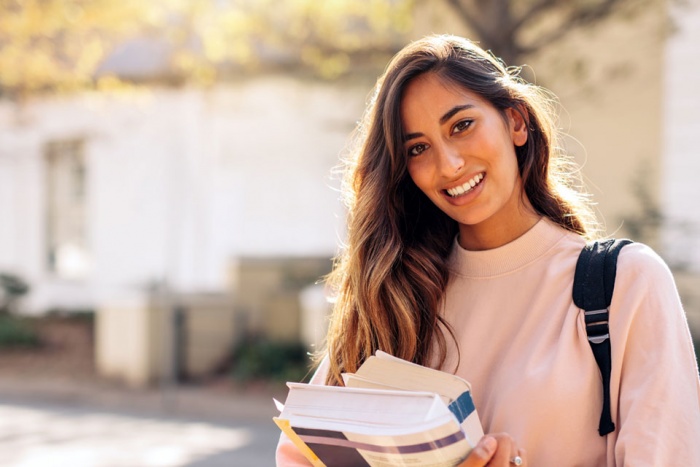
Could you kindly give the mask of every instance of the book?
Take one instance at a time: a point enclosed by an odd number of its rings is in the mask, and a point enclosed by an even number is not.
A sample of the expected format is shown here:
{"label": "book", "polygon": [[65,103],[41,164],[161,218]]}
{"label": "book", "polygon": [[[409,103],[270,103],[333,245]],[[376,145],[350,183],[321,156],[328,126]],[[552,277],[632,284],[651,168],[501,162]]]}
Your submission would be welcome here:
{"label": "book", "polygon": [[457,376],[409,362],[379,351],[366,360],[354,374],[342,374],[345,387],[288,383],[289,392],[284,405],[277,403],[281,414],[273,420],[314,466],[342,467],[349,466],[363,466],[382,467],[397,465],[444,467],[459,465],[484,434],[473,402],[469,383]]}

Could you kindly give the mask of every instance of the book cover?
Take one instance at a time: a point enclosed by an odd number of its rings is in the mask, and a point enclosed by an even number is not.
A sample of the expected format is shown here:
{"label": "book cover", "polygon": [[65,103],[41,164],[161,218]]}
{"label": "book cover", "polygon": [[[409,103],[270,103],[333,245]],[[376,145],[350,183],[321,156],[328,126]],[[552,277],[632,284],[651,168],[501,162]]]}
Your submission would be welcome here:
{"label": "book cover", "polygon": [[471,398],[470,385],[461,378],[380,353],[372,357],[354,374],[342,375],[347,387],[312,385],[288,383],[290,390],[286,401],[275,421],[313,465],[342,466],[360,465],[375,466],[399,465],[445,467],[459,464],[484,434]]}

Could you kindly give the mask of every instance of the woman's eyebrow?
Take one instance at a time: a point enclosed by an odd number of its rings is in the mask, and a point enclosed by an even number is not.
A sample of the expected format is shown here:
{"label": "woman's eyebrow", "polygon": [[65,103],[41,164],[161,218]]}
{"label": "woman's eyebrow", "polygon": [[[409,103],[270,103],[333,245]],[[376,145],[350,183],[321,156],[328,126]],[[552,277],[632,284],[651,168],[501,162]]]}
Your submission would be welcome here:
{"label": "woman's eyebrow", "polygon": [[464,105],[459,105],[454,107],[444,114],[440,119],[440,124],[444,124],[446,122],[452,117],[459,112],[474,107],[474,105],[470,104],[466,104]]}
{"label": "woman's eyebrow", "polygon": [[[440,118],[440,124],[444,124],[446,122],[456,114],[460,111],[476,107],[471,104],[466,104],[464,105],[459,105],[452,108],[447,112]],[[418,132],[416,133],[411,133],[404,136],[404,142],[420,137],[425,135],[422,133]]]}
{"label": "woman's eyebrow", "polygon": [[412,139],[418,138],[424,136],[424,134],[419,132],[415,133],[412,133],[405,135],[404,140],[404,142],[406,142]]}

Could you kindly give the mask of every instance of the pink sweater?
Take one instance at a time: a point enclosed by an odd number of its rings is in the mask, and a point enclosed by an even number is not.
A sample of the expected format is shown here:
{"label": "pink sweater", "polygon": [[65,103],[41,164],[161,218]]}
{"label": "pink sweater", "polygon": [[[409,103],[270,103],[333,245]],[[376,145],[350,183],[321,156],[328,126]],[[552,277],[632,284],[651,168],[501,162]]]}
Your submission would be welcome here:
{"label": "pink sweater", "polygon": [[[573,304],[571,296],[575,264],[585,240],[566,231],[547,220],[542,220],[523,236],[502,247],[486,251],[467,251],[455,244],[451,258],[451,279],[445,295],[443,315],[455,331],[461,357],[455,373],[469,381],[485,432],[509,432],[528,453],[529,466],[651,466],[700,465],[700,382],[687,323],[670,271],[652,250],[641,244],[627,245],[621,251],[610,317],[612,351],[611,402],[615,432],[601,438],[597,431],[602,401],[601,376],[587,339],[582,312]],[[277,450],[278,466],[309,465],[284,436]],[[457,349],[451,342],[444,371],[454,371],[457,363]],[[322,384],[326,369],[323,364],[313,381]]]}

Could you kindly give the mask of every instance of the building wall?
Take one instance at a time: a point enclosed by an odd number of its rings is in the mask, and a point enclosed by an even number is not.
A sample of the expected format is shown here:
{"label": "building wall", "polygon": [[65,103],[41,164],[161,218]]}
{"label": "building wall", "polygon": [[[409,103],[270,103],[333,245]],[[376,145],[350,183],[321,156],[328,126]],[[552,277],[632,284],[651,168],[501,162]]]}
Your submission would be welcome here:
{"label": "building wall", "polygon": [[[700,274],[700,184],[696,181],[700,170],[700,154],[698,142],[700,130],[700,4],[697,0],[674,11],[674,19],[678,30],[667,41],[665,52],[664,109],[663,158],[661,202],[668,220],[664,234],[664,249],[671,260]],[[700,314],[700,292],[698,292],[698,311]]]}
{"label": "building wall", "polygon": [[[150,283],[164,281],[182,291],[221,289],[228,286],[230,266],[237,256],[261,257],[290,256],[332,257],[336,252],[338,240],[343,234],[344,216],[337,189],[340,183],[330,175],[364,106],[368,86],[359,87],[305,83],[285,78],[263,78],[205,90],[177,90],[155,89],[127,94],[105,95],[92,94],[27,102],[21,108],[4,101],[0,105],[0,205],[10,220],[0,230],[0,270],[16,272],[35,285],[27,308],[39,310],[51,307],[87,307],[124,294],[138,293]],[[56,278],[47,272],[45,253],[45,208],[43,145],[54,139],[84,139],[87,163],[88,241],[92,257],[91,272],[81,279]]]}

